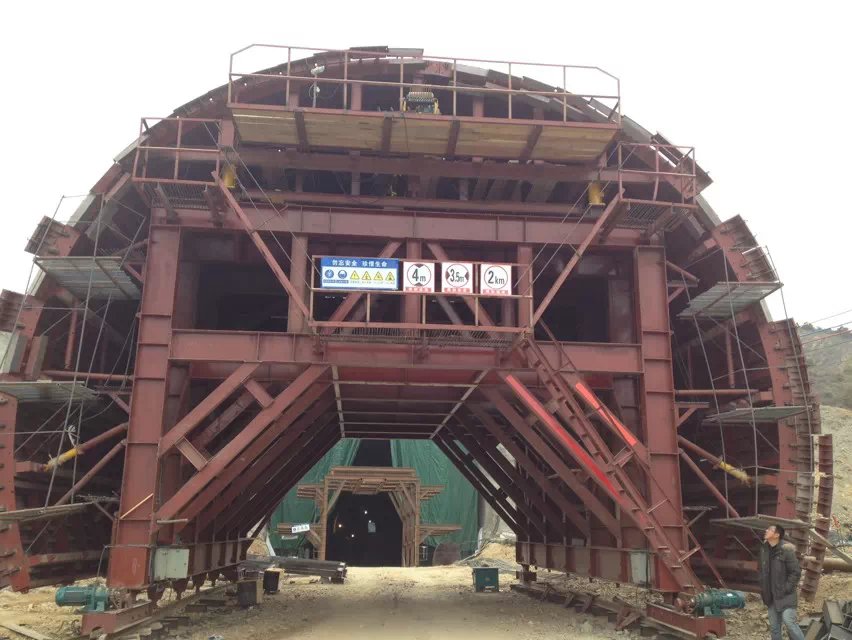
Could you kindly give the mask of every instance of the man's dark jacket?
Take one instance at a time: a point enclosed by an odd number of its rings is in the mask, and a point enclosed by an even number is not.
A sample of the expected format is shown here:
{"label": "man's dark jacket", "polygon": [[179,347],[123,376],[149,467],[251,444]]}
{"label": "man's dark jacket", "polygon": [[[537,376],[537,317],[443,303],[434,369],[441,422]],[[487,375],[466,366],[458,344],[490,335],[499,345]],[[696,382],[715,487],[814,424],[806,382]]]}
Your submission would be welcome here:
{"label": "man's dark jacket", "polygon": [[793,545],[781,543],[773,547],[763,542],[760,552],[760,577],[761,593],[763,601],[767,606],[773,606],[775,610],[780,612],[788,608],[797,608],[797,589],[801,573],[801,569]]}

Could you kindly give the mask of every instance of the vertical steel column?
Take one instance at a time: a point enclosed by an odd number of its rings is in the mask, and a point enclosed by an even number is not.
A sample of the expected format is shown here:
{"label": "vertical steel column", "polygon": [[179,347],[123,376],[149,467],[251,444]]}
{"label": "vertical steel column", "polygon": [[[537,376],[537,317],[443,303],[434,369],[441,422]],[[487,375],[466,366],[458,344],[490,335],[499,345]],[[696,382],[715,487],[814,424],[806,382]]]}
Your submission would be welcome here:
{"label": "vertical steel column", "polygon": [[152,515],[160,499],[158,483],[159,476],[158,447],[164,428],[164,414],[169,368],[169,352],[178,268],[180,243],[180,229],[175,227],[151,226],[139,323],[138,342],[127,439],[119,515],[114,526],[108,576],[109,586],[140,589],[149,582],[150,548],[152,541]]}
{"label": "vertical steel column", "polygon": [[[0,506],[6,511],[17,510],[17,503],[15,481],[15,435],[18,404],[17,399],[11,396],[0,394],[0,442],[5,446],[0,452]],[[21,543],[19,523],[0,523],[0,577],[0,587],[10,585],[15,590],[29,589],[30,585],[29,565]]]}
{"label": "vertical steel column", "polygon": [[530,298],[518,297],[518,326],[523,327],[528,327],[531,325],[532,311],[532,303],[533,275],[532,271],[533,249],[531,245],[519,245],[517,249],[518,277],[517,293],[522,296],[529,295]]}
{"label": "vertical steel column", "polygon": [[[301,234],[292,236],[291,250],[290,252],[291,264],[289,278],[293,288],[300,295],[303,302],[307,304],[309,294],[307,280],[309,256],[308,251],[308,237]],[[287,331],[291,333],[300,333],[306,331],[309,318],[306,318],[299,305],[291,298],[288,303],[288,324]]]}
{"label": "vertical steel column", "polygon": [[[673,552],[679,555],[688,548],[688,544],[682,510],[679,451],[676,422],[677,410],[675,403],[669,315],[666,266],[664,249],[660,247],[637,247],[634,251],[634,295],[637,331],[642,346],[643,372],[640,383],[640,403],[650,467],[649,502],[670,540],[680,547]],[[678,591],[678,584],[657,555],[657,587],[663,591]]]}
{"label": "vertical steel column", "polygon": [[[402,323],[421,323],[420,315],[422,300],[422,296],[418,295],[406,294],[402,296]],[[411,260],[418,260],[422,258],[422,246],[420,241],[414,240],[406,240],[406,259]],[[403,273],[400,277],[404,280],[407,275]]]}

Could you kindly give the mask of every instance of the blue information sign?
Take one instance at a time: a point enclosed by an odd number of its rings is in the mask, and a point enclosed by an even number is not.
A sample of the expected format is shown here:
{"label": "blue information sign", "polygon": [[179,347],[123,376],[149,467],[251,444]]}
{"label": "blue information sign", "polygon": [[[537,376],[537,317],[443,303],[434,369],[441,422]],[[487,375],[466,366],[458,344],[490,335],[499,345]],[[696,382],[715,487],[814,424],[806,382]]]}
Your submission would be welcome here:
{"label": "blue information sign", "polygon": [[320,259],[321,283],[321,288],[326,289],[386,290],[397,290],[399,286],[399,261],[395,259],[383,258],[324,257]]}

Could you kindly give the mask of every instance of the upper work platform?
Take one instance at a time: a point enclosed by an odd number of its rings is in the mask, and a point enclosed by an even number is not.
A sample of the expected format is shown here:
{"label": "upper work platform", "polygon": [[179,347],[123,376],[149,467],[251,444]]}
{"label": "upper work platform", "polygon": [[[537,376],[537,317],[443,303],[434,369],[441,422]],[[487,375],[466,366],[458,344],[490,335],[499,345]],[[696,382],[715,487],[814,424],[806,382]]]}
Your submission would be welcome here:
{"label": "upper work platform", "polygon": [[[423,56],[422,50],[381,47],[343,51],[252,45],[232,56],[227,99],[241,143],[328,150],[333,149],[389,154],[411,154],[527,161],[534,160],[570,163],[586,163],[596,160],[612,142],[621,126],[619,79],[596,67]],[[235,64],[242,66],[244,57],[264,53],[278,64],[261,72],[243,73],[235,71]]]}

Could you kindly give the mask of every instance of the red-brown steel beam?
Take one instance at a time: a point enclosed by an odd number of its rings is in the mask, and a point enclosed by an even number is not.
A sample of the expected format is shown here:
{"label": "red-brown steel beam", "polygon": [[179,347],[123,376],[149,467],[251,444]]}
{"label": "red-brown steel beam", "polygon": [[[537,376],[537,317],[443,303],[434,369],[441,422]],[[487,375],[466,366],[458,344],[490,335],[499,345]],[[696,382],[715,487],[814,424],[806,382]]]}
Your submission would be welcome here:
{"label": "red-brown steel beam", "polygon": [[[256,476],[251,471],[250,466],[261,458],[266,459],[265,449],[269,444],[269,438],[259,438],[253,442],[227,467],[225,471],[202,490],[181,512],[183,518],[191,519],[215,502],[219,504],[223,502],[223,494],[229,485]],[[303,414],[313,419],[321,413],[314,405],[327,392],[327,388],[317,385],[307,391],[276,419],[271,429],[282,434],[269,448],[275,448],[277,443],[283,439],[288,442],[293,440],[288,436],[295,426],[294,438],[300,433],[304,423]]]}
{"label": "red-brown steel beam", "polygon": [[260,364],[256,362],[247,362],[240,366],[175,425],[167,431],[161,440],[159,450],[159,456],[161,457],[168,453],[180,440],[186,439],[195,428],[213,411],[220,405],[235,391],[247,382]]}
{"label": "red-brown steel beam", "polygon": [[[660,505],[654,512],[655,519],[662,525],[664,534],[681,549],[687,549],[689,544],[682,508],[680,471],[673,370],[670,313],[667,303],[667,284],[668,278],[665,250],[661,247],[637,247],[634,251],[634,311],[638,333],[643,347],[644,373],[638,380],[642,421],[644,425],[646,450],[650,473],[646,474],[648,503],[652,505]],[[666,573],[662,571],[657,586],[666,590]],[[668,589],[677,588],[673,581],[668,581]],[[658,564],[663,564],[662,558],[658,558]]]}
{"label": "red-brown steel beam", "polygon": [[578,442],[562,426],[556,419],[540,402],[537,398],[512,375],[506,375],[504,379],[509,387],[521,402],[539,421],[549,434],[551,441],[555,443],[577,463],[589,477],[605,491],[612,498],[618,502],[619,493],[616,487],[605,471]]}
{"label": "red-brown steel beam", "polygon": [[308,273],[312,273],[313,264],[308,245],[308,236],[304,234],[291,234],[292,241],[289,255],[290,261],[290,270],[289,279],[296,296],[291,295],[288,301],[287,332],[298,333],[308,331],[308,324],[311,318],[302,311],[306,303],[310,305],[309,299],[312,293],[309,289]]}
{"label": "red-brown steel beam", "polygon": [[489,504],[500,517],[520,539],[528,537],[524,527],[520,523],[522,522],[515,510],[505,502],[505,498],[495,493],[493,485],[483,485],[477,477],[473,475],[464,462],[459,458],[454,450],[447,446],[439,433],[433,440],[435,444],[449,460],[474,488]]}
{"label": "red-brown steel beam", "polygon": [[45,471],[56,467],[60,466],[65,462],[85,453],[90,449],[103,442],[123,434],[127,432],[128,423],[124,422],[85,441],[78,444],[67,452],[49,460],[44,466]]}
{"label": "red-brown steel beam", "polygon": [[333,396],[325,397],[320,396],[316,403],[292,424],[275,443],[257,457],[249,458],[249,465],[226,487],[216,486],[214,491],[211,484],[210,490],[214,492],[209,499],[205,497],[207,488],[198,498],[209,506],[199,514],[197,528],[202,531],[212,519],[222,510],[227,508],[256,482],[267,474],[277,465],[281,464],[288,450],[315,421],[319,419],[334,401]]}
{"label": "red-brown steel beam", "polygon": [[339,432],[333,428],[333,414],[321,419],[311,430],[304,432],[300,438],[297,446],[288,451],[265,479],[246,490],[241,498],[239,506],[232,510],[221,523],[213,523],[221,530],[227,530],[257,522],[256,515],[274,510],[287,494],[303,477],[340,439]]}
{"label": "red-brown steel beam", "polygon": [[[539,535],[546,537],[546,529],[538,514],[534,513],[523,501],[516,498],[517,492],[501,485],[478,467],[479,461],[471,454],[463,449],[459,443],[449,435],[442,432],[432,440],[442,443],[468,471],[478,482],[479,487],[489,490],[502,507],[503,511],[512,515],[513,519],[519,524],[523,523],[538,532]],[[508,499],[512,499],[514,507],[508,503]],[[527,537],[531,532],[527,530]]]}
{"label": "red-brown steel beam", "polygon": [[241,536],[245,535],[262,522],[268,522],[281,503],[287,495],[311,469],[314,465],[320,462],[325,455],[329,453],[340,440],[338,433],[328,433],[324,438],[323,443],[316,453],[293,469],[292,476],[282,481],[280,488],[273,496],[274,500],[267,500],[261,503],[253,501],[248,504],[244,514],[238,519],[231,519],[228,525],[229,530],[236,531]]}
{"label": "red-brown steel beam", "polygon": [[[590,169],[586,167],[566,165],[537,161],[535,165],[499,162],[476,162],[469,160],[455,159],[451,162],[432,158],[415,156],[392,158],[364,155],[354,157],[344,154],[316,151],[304,153],[294,149],[271,150],[259,148],[242,148],[239,157],[247,164],[257,166],[273,166],[278,169],[316,170],[349,173],[400,175],[417,175],[427,177],[500,179],[531,182],[540,181],[587,183],[591,181],[609,182],[619,180],[619,170],[612,168]],[[620,174],[623,184],[654,184],[654,177],[651,173],[630,172]],[[210,153],[195,153],[188,150],[180,154],[183,160],[209,162]],[[448,139],[447,155],[454,155],[453,130],[457,121],[453,121]],[[157,152],[149,151],[150,157],[155,157]],[[163,157],[170,152],[164,152]]]}
{"label": "red-brown steel beam", "polygon": [[[424,211],[400,209],[397,201],[392,209],[362,209],[291,205],[286,216],[277,215],[274,208],[260,206],[244,212],[253,224],[273,233],[305,233],[317,238],[345,236],[375,240],[379,238],[403,239],[407,238],[441,242],[475,242],[484,246],[499,244],[545,244],[561,238],[567,244],[576,245],[584,240],[592,227],[592,223],[571,221],[569,229],[558,219],[526,213],[522,203],[513,203],[513,212],[501,215],[486,211],[465,213],[436,210]],[[616,227],[604,241],[599,239],[596,246],[616,248],[634,248],[641,240],[641,230]],[[195,209],[179,209],[180,226],[188,230],[208,231],[216,229],[210,221],[208,213]],[[223,229],[241,234],[245,232],[240,219],[229,210],[224,214]],[[155,226],[166,226],[165,212],[155,207],[152,211]]]}
{"label": "red-brown steel beam", "polygon": [[450,421],[446,427],[449,431],[474,457],[486,470],[493,479],[511,495],[509,488],[517,494],[517,498],[513,497],[516,503],[522,502],[538,510],[537,516],[546,532],[549,526],[557,532],[559,538],[564,537],[564,526],[561,513],[543,499],[541,495],[542,488],[522,475],[495,446],[488,447],[484,443],[480,443],[478,435],[469,432],[458,426],[458,422]]}
{"label": "red-brown steel beam", "polygon": [[199,449],[204,449],[212,440],[226,429],[245,411],[254,404],[254,396],[246,390],[237,397],[234,402],[212,421],[192,439],[193,445]]}
{"label": "red-brown steel beam", "polygon": [[539,485],[555,504],[559,506],[568,518],[587,539],[590,535],[589,524],[585,518],[560,490],[553,480],[540,470],[538,466],[515,442],[513,438],[502,429],[492,417],[488,415],[482,407],[474,404],[467,407],[492,436],[514,457],[517,462]]}
{"label": "red-brown steel beam", "polygon": [[679,452],[680,457],[683,459],[693,472],[709,490],[720,504],[727,512],[726,517],[732,517],[739,518],[740,516],[733,506],[732,506],[692,459],[681,449]]}
{"label": "red-brown steel beam", "polygon": [[164,429],[163,424],[169,366],[168,357],[181,245],[181,229],[176,227],[152,227],[149,236],[148,258],[145,265],[145,275],[147,283],[157,283],[143,288],[139,318],[138,341],[131,406],[135,409],[130,414],[121,491],[119,517],[115,521],[108,573],[109,586],[140,589],[148,583],[149,551],[153,540],[151,524],[160,471],[157,452]]}
{"label": "red-brown steel beam", "polygon": [[[312,205],[361,207],[379,206],[398,207],[402,202],[409,208],[470,212],[491,210],[495,213],[513,214],[521,212],[558,216],[572,214],[579,217],[585,208],[567,203],[548,203],[532,202],[459,200],[367,195],[363,196],[354,196],[347,194],[339,194],[308,192],[264,192],[249,188],[245,193],[253,200],[262,202],[267,199],[275,205],[307,204]],[[563,227],[562,236],[566,232]]]}
{"label": "red-brown steel beam", "polygon": [[258,483],[251,487],[250,492],[244,495],[236,507],[210,522],[209,529],[218,532],[231,532],[244,527],[248,529],[257,522],[256,518],[269,509],[273,510],[281,502],[292,487],[340,440],[338,431],[334,429],[330,418],[323,418],[314,428],[304,433],[297,447],[292,448],[277,467],[265,478],[263,483]]}
{"label": "red-brown steel beam", "polygon": [[[501,374],[505,381],[521,402],[535,415],[564,453],[570,455],[599,486],[606,491],[621,509],[621,513],[632,521],[645,536],[656,554],[657,584],[660,589],[667,592],[697,589],[700,584],[685,560],[689,555],[680,556],[687,548],[683,519],[672,523],[673,516],[680,516],[680,502],[672,499],[651,472],[643,474],[642,480],[649,485],[648,491],[657,501],[650,504],[635,481],[621,466],[635,456],[634,450],[626,449],[627,454],[619,458],[614,458],[594,425],[590,423],[570,393],[555,395],[557,410],[574,428],[590,448],[590,456],[530,391],[511,374]],[[671,408],[672,431],[674,436],[674,404]],[[664,508],[660,516],[653,513],[659,508]],[[648,355],[653,358],[658,352],[651,350]],[[673,391],[668,389],[668,394],[673,401]]]}
{"label": "red-brown steel beam", "polygon": [[92,467],[92,468],[77,481],[66,494],[59,498],[53,506],[63,505],[70,501],[79,490],[86,486],[91,479],[119,453],[125,448],[127,441],[121,440],[97,462]]}
{"label": "red-brown steel beam", "polygon": [[280,479],[277,492],[272,494],[263,502],[258,502],[255,506],[254,501],[247,503],[248,508],[242,516],[229,519],[228,527],[234,528],[243,535],[259,523],[268,520],[286,496],[311,469],[316,464],[340,441],[339,434],[336,429],[330,428],[317,440],[318,448],[290,469],[288,474]]}
{"label": "red-brown steel beam", "polygon": [[496,389],[482,389],[481,392],[513,427],[523,440],[529,444],[532,448],[553,470],[566,485],[584,504],[615,538],[621,538],[621,533],[620,525],[609,509],[596,495],[577,478],[574,472],[550,446],[501,395]]}
{"label": "red-brown steel beam", "polygon": [[273,404],[261,410],[255,418],[218,452],[170,498],[157,511],[157,520],[172,520],[211,481],[219,475],[246,447],[255,442],[263,442],[267,443],[277,435],[277,429],[269,429],[270,424],[275,420],[303,394],[327,372],[327,366],[311,365],[303,373],[275,398]]}
{"label": "red-brown steel beam", "polygon": [[575,250],[572,256],[534,312],[531,323],[535,325],[547,309],[565,281],[573,271],[588,248],[596,238],[601,229],[617,208],[621,201],[621,196],[617,195],[608,204],[592,226],[587,235]]}
{"label": "red-brown steel beam", "polygon": [[310,312],[299,294],[300,292],[295,288],[254,226],[239,204],[219,177],[214,172],[213,176],[216,183],[232,211],[237,215],[255,245],[279,282],[289,295],[291,300],[297,305],[305,318],[310,317]]}
{"label": "red-brown steel beam", "polygon": [[[202,369],[209,363],[241,363],[256,359],[268,364],[285,364],[300,365],[323,362],[341,367],[389,368],[394,367],[427,370],[461,370],[477,372],[495,367],[494,349],[481,347],[444,347],[437,345],[430,345],[426,359],[414,346],[398,344],[327,344],[322,353],[316,353],[314,338],[308,335],[229,331],[215,331],[176,329],[172,333],[170,354],[173,361],[193,362],[193,376],[196,380],[203,374]],[[571,359],[579,372],[588,373],[641,375],[641,351],[637,345],[597,343],[565,343],[561,348]],[[560,347],[545,344],[540,347],[554,368],[559,367]],[[518,363],[514,367],[511,360],[504,366],[496,369],[527,370],[528,366]]]}
{"label": "red-brown steel beam", "polygon": [[235,526],[255,524],[246,521],[250,512],[264,513],[267,509],[272,508],[282,501],[287,493],[325,454],[340,438],[331,418],[320,422],[313,430],[304,433],[306,440],[302,443],[285,458],[285,462],[272,472],[263,484],[252,487],[252,494],[245,496],[241,506],[229,513],[225,519],[220,522],[214,522],[213,526],[219,530],[229,530]]}

